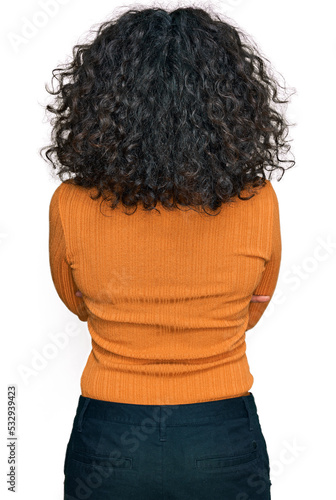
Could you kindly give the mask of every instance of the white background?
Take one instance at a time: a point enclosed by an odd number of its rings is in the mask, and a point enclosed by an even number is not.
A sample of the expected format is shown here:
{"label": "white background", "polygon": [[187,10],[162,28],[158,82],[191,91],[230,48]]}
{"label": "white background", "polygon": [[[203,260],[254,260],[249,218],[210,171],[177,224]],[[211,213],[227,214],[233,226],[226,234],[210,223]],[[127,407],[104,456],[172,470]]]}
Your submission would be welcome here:
{"label": "white background", "polygon": [[[277,290],[267,311],[256,327],[247,333],[247,353],[254,384],[252,388],[271,461],[272,500],[333,498],[335,494],[335,392],[335,257],[336,253],[335,198],[335,49],[333,2],[324,0],[312,1],[226,0],[210,4],[219,12],[225,13],[252,36],[277,70],[297,92],[288,108],[288,119],[298,124],[291,129],[292,149],[297,165],[287,172],[279,183],[274,179],[273,185],[279,199],[283,252]],[[50,128],[44,116],[44,106],[50,98],[43,86],[50,83],[52,69],[70,56],[72,48],[91,28],[113,15],[116,8],[138,5],[126,1],[32,0],[17,0],[2,7],[1,21],[3,48],[1,59],[2,113],[0,254],[1,276],[1,410],[0,493],[2,498],[15,498],[7,490],[7,385],[17,384],[17,488],[15,499],[59,500],[63,498],[63,461],[80,391],[80,378],[91,348],[88,326],[67,310],[54,289],[49,269],[48,240],[48,213],[51,196],[60,182],[52,178],[49,165],[38,155],[39,148],[49,143]],[[67,339],[67,346],[57,348],[55,340],[59,332]],[[161,4],[171,10],[177,2]],[[207,7],[200,1],[197,6]]]}

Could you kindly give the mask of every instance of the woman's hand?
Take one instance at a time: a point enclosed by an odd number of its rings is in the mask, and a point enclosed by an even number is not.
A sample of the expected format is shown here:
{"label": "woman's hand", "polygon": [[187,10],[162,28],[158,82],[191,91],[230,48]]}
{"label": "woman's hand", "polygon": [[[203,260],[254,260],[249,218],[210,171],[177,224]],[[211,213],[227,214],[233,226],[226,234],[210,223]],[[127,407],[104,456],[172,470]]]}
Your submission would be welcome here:
{"label": "woman's hand", "polygon": [[252,302],[268,302],[266,301],[270,300],[270,296],[254,295],[252,295],[251,303]]}

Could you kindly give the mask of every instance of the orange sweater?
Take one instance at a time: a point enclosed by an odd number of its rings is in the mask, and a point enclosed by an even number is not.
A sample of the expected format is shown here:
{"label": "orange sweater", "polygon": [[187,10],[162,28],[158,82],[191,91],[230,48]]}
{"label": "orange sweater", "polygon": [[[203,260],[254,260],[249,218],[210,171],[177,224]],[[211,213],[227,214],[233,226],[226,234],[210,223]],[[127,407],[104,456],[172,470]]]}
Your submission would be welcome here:
{"label": "orange sweater", "polygon": [[[105,202],[90,199],[89,190],[66,181],[57,187],[50,201],[49,216],[49,243],[51,275],[58,294],[67,307],[83,321],[87,321],[92,341],[92,348],[80,380],[82,396],[103,400],[135,404],[184,404],[236,397],[247,394],[253,383],[246,355],[245,332],[257,323],[269,303],[250,303],[252,294],[272,296],[277,282],[281,257],[281,240],[278,201],[270,180],[252,199],[224,205],[220,214],[212,217],[187,208],[170,212],[158,205],[161,215],[156,211],[145,212],[140,204],[135,214],[126,215],[121,205],[112,211]],[[82,291],[83,298],[75,296],[76,290]]]}

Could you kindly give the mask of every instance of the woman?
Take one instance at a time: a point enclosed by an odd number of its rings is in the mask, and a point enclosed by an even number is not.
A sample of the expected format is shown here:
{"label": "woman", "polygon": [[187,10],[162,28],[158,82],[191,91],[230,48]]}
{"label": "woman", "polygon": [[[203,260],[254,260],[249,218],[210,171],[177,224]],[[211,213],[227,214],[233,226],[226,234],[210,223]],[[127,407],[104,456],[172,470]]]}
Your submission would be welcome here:
{"label": "woman", "polygon": [[72,62],[53,71],[59,88],[46,90],[56,98],[46,109],[53,114],[53,134],[46,155],[61,180],[50,201],[50,263],[53,282],[62,301],[82,321],[87,322],[93,345],[81,378],[81,391],[64,462],[64,499],[192,499],[270,499],[270,469],[268,452],[251,388],[254,380],[246,357],[245,332],[256,325],[274,293],[280,268],[281,242],[278,200],[265,171],[284,170],[296,164],[279,157],[290,149],[286,137],[289,125],[277,105],[289,102],[279,98],[280,85],[268,70],[257,48],[239,28],[203,10],[188,7],[168,12],[160,8],[133,9],[101,25],[93,40],[74,47]]}

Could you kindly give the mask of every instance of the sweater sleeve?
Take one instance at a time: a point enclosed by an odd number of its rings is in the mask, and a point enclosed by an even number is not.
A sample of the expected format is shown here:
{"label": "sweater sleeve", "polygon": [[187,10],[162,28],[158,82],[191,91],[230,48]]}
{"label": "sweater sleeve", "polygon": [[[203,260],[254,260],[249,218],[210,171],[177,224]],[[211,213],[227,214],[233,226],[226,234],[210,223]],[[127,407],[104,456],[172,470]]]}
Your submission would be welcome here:
{"label": "sweater sleeve", "polygon": [[253,293],[255,295],[267,295],[271,297],[269,301],[262,303],[250,302],[249,307],[249,320],[246,330],[253,328],[258,322],[271,301],[277,282],[280,268],[282,247],[278,200],[275,192],[271,185],[272,197],[272,231],[271,238],[272,246],[270,259],[266,261],[264,270],[260,281],[257,287]]}
{"label": "sweater sleeve", "polygon": [[77,315],[81,321],[87,321],[88,317],[87,311],[83,299],[75,295],[78,288],[73,278],[68,256],[64,230],[60,212],[59,201],[60,194],[62,187],[62,183],[55,191],[51,199],[49,209],[49,259],[52,279],[57,292],[60,298],[70,311]]}

